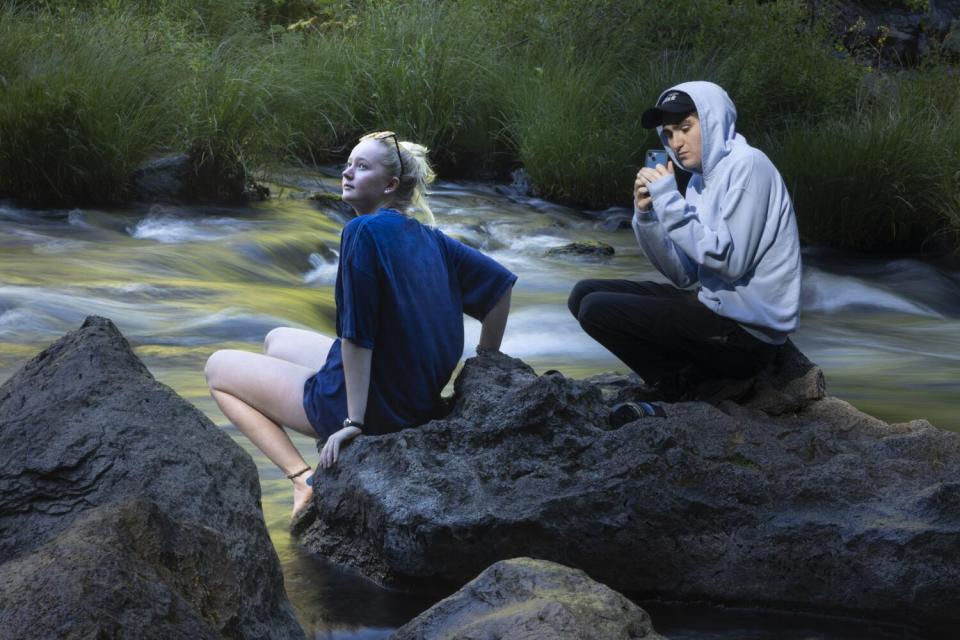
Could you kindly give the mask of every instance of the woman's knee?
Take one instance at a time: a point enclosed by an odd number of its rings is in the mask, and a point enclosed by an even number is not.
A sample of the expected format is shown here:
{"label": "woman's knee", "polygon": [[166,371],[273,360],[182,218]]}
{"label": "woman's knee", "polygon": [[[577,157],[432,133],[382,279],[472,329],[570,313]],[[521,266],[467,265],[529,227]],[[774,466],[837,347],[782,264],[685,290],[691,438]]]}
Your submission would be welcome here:
{"label": "woman's knee", "polygon": [[204,372],[208,387],[211,391],[216,389],[220,390],[224,390],[227,376],[229,372],[235,369],[236,359],[233,355],[237,351],[233,350],[218,350],[209,357],[205,365]]}
{"label": "woman's knee", "polygon": [[272,330],[265,336],[263,349],[265,355],[316,370],[323,364],[334,341],[330,338],[322,334],[302,329],[286,327],[280,327]]}
{"label": "woman's knee", "polygon": [[276,352],[289,336],[291,330],[287,327],[278,327],[269,331],[264,338],[263,349],[263,353],[267,355],[272,355]]}

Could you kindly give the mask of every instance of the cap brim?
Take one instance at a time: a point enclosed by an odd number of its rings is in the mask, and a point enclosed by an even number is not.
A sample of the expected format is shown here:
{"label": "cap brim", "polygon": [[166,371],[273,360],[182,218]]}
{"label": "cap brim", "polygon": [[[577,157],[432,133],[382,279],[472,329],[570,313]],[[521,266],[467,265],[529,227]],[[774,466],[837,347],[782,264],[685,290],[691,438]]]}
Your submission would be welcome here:
{"label": "cap brim", "polygon": [[674,102],[648,109],[641,115],[641,124],[644,128],[651,129],[661,125],[662,123],[664,114],[668,113],[673,114],[693,112],[695,108],[688,104]]}
{"label": "cap brim", "polygon": [[653,107],[646,110],[641,117],[641,124],[644,129],[653,129],[662,124],[663,116],[664,111],[657,107]]}

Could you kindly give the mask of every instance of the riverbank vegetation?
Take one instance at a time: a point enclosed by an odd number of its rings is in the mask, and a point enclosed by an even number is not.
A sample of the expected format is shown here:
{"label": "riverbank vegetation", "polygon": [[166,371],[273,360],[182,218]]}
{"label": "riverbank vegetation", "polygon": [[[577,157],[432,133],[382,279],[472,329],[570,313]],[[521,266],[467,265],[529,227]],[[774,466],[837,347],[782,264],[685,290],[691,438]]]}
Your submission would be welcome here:
{"label": "riverbank vegetation", "polygon": [[875,71],[839,48],[828,26],[831,17],[798,0],[767,3],[696,0],[684,3],[554,0],[549,1],[337,0],[74,0],[69,2],[0,0],[0,195],[44,203],[121,201],[133,169],[150,155],[187,149],[200,172],[263,171],[285,163],[336,163],[361,132],[387,128],[430,146],[443,176],[499,178],[522,166],[540,195],[593,208],[627,204],[635,168],[655,138],[638,126],[639,115],[667,85],[687,79],[709,79],[724,85],[738,106],[740,132],[773,157],[793,192],[803,237],[809,241],[862,250],[914,250],[960,244],[960,88],[956,72],[935,51],[916,69]]}

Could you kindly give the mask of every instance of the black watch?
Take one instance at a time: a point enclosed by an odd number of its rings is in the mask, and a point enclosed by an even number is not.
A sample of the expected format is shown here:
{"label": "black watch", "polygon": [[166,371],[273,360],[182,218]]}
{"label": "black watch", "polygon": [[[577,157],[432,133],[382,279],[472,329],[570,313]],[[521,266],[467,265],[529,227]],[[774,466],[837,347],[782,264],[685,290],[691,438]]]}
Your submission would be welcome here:
{"label": "black watch", "polygon": [[343,422],[343,428],[352,427],[358,428],[362,431],[364,427],[364,423],[352,420],[350,418],[346,418]]}

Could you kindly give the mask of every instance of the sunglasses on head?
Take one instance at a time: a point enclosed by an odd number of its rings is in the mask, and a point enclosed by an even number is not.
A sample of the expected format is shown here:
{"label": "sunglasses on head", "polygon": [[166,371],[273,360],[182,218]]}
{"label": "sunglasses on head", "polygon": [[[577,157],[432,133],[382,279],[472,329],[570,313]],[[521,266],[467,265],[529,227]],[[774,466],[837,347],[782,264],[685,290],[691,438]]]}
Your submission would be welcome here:
{"label": "sunglasses on head", "polygon": [[404,176],[404,165],[397,135],[393,132],[389,131],[382,131],[370,137],[377,140],[382,140],[388,138],[393,138],[400,165],[400,177]]}

